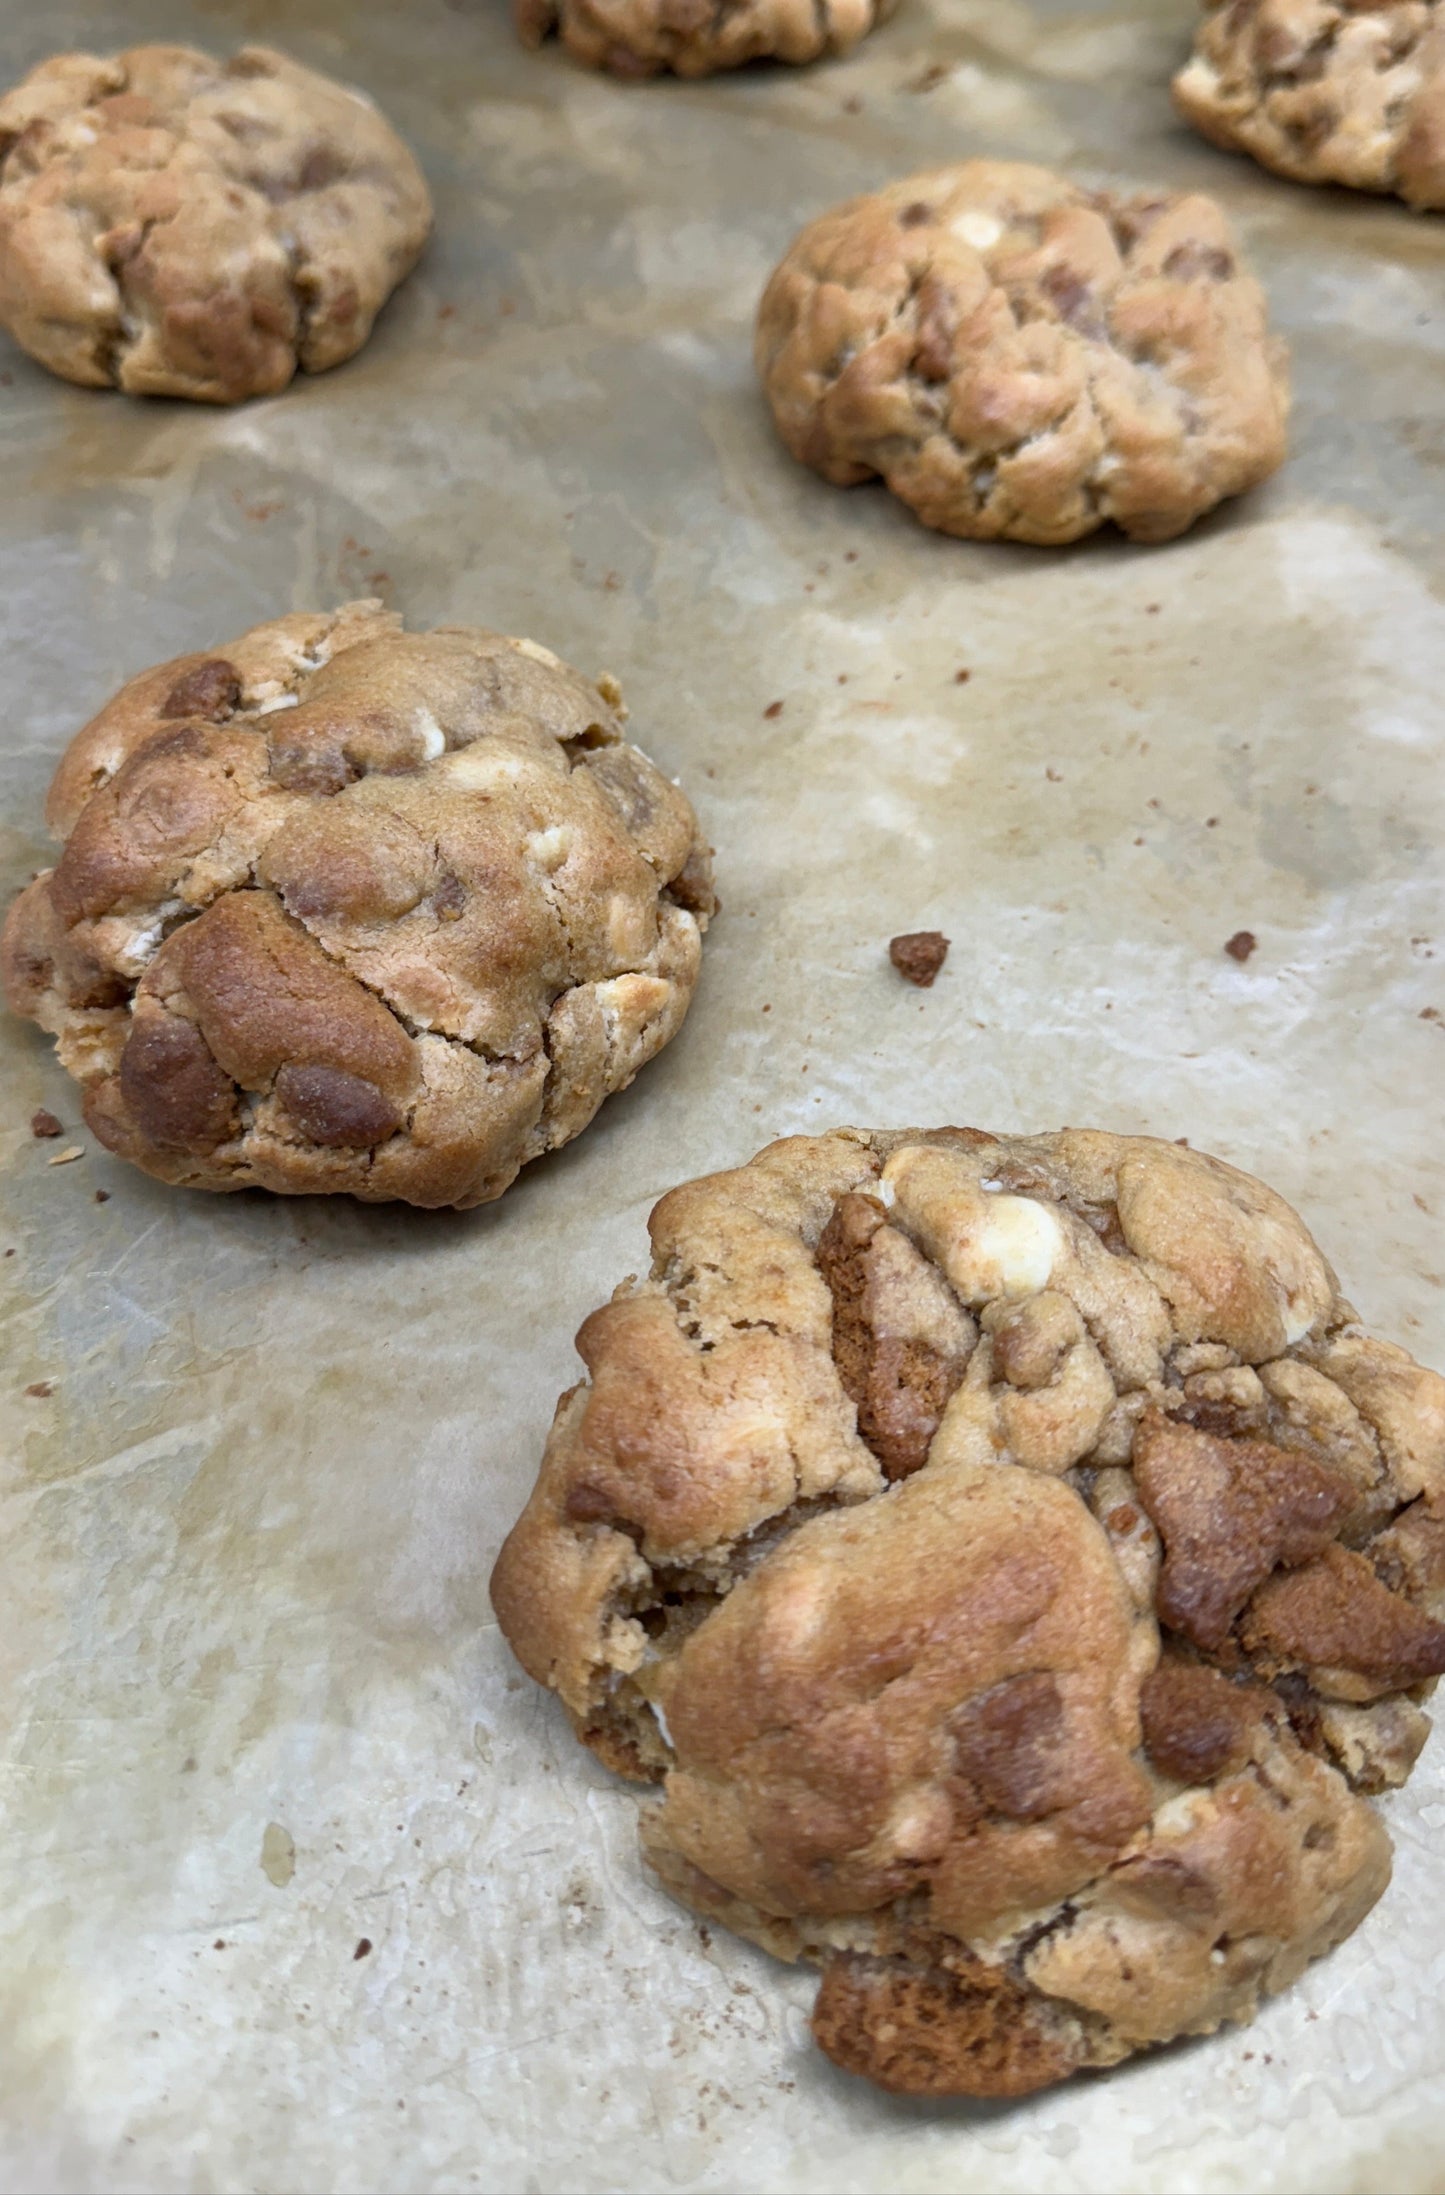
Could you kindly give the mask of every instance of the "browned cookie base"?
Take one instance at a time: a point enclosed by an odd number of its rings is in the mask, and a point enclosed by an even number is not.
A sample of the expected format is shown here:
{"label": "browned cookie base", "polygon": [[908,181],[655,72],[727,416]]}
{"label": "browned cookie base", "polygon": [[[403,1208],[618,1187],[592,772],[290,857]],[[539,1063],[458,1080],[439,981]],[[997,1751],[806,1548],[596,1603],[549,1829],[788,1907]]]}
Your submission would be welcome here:
{"label": "browned cookie base", "polygon": [[754,356],[781,437],[793,455],[839,486],[878,476],[928,525],[961,537],[1066,544],[1111,522],[1139,541],[1169,540],[1218,503],[1263,481],[1283,461],[1288,402],[1284,347],[1267,332],[1265,302],[1220,208],[1205,196],[1126,197],[1086,190],[1037,167],[978,161],[915,176],[832,209],[805,227],[770,279],[760,306]]}
{"label": "browned cookie base", "polygon": [[266,48],[246,47],[224,64],[190,47],[150,45],[107,58],[68,53],[41,64],[0,100],[0,325],[51,371],[82,384],[226,403],[282,389],[298,368],[320,372],[352,356],[365,342],[382,304],[415,263],[432,223],[430,195],[414,157],[368,100]]}
{"label": "browned cookie base", "polygon": [[678,1030],[694,990],[712,900],[710,858],[688,801],[622,734],[621,695],[610,679],[593,686],[536,643],[456,627],[412,635],[377,603],[263,624],[215,652],[166,663],[130,682],[70,746],[53,785],[47,814],[65,852],[13,905],[3,935],[4,980],[11,1004],[57,1035],[61,1060],[85,1086],[85,1118],[103,1142],[159,1178],[195,1188],[351,1193],[366,1200],[468,1206],[499,1196],[526,1161],[569,1140]]}
{"label": "browned cookie base", "polygon": [[1440,0],[1206,0],[1193,56],[1173,81],[1174,98],[1182,114],[1215,144],[1249,153],[1264,166],[1294,180],[1393,194],[1420,209],[1445,208],[1445,7]]}
{"label": "browned cookie base", "polygon": [[666,72],[694,78],[769,58],[796,65],[845,54],[895,11],[899,0],[722,0],[588,0],[513,0],[514,18],[521,41],[536,49],[554,31],[574,60],[623,78],[647,78]]}
{"label": "browned cookie base", "polygon": [[647,1858],[676,1896],[780,1955],[824,1968],[813,2029],[840,2064],[909,2093],[1014,2095],[1176,2037],[1242,2019],[1356,1926],[1389,1879],[1389,1839],[1366,1795],[1405,1780],[1429,1727],[1420,1705],[1445,1662],[1445,1382],[1362,1330],[1307,1231],[1279,1197],[1235,1169],[1170,1143],[1090,1133],[1015,1138],[947,1130],[796,1138],[665,1197],[652,1216],[653,1270],[588,1319],[578,1339],[589,1380],[561,1401],[537,1488],[497,1562],[492,1597],[512,1647],[610,1766],[662,1788],[641,1822]]}

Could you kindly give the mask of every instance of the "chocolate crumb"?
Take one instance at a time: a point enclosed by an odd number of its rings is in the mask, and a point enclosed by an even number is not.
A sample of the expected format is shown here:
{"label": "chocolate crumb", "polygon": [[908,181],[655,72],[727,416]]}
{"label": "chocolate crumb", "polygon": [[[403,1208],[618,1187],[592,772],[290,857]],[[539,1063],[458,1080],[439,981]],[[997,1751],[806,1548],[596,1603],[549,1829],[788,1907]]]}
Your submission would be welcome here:
{"label": "chocolate crumb", "polygon": [[102,1204],[110,1200],[110,1193],[102,1189],[94,1192],[94,1201],[98,1204]]}
{"label": "chocolate crumb", "polygon": [[48,1109],[40,1108],[33,1113],[30,1124],[32,1135],[38,1138],[49,1138],[58,1137],[63,1131],[63,1123]]}
{"label": "chocolate crumb", "polygon": [[39,1399],[49,1398],[54,1393],[54,1382],[50,1380],[41,1380],[29,1384],[24,1391],[27,1396]]}
{"label": "chocolate crumb", "polygon": [[954,675],[954,683],[962,685],[968,683],[971,677],[971,671],[966,668],[959,668]]}
{"label": "chocolate crumb", "polygon": [[907,981],[919,987],[931,987],[946,958],[950,942],[939,930],[900,934],[890,940],[888,951],[893,966]]}
{"label": "chocolate crumb", "polygon": [[1242,964],[1247,961],[1256,949],[1257,940],[1254,934],[1247,930],[1239,930],[1224,945],[1224,951],[1237,962]]}
{"label": "chocolate crumb", "polygon": [[770,720],[776,719],[781,715],[784,705],[782,700],[775,700],[764,709],[763,714],[764,718]]}
{"label": "chocolate crumb", "polygon": [[369,1955],[373,1948],[372,1940],[362,1937],[358,1942],[353,1955],[353,1961],[359,1961]]}

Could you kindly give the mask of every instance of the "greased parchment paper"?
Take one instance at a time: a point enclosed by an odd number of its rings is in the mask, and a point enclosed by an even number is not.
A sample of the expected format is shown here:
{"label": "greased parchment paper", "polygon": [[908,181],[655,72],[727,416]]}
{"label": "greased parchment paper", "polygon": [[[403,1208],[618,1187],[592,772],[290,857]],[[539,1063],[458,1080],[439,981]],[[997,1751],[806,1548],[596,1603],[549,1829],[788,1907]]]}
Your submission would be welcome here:
{"label": "greased parchment paper", "polygon": [[[685,1033],[575,1146],[469,1217],[166,1191],[97,1151],[43,1039],[10,1022],[3,1047],[5,1409],[0,2154],[10,2190],[480,2190],[1421,2191],[1445,2188],[1445,1737],[1387,1810],[1396,1880],[1372,1918],[1254,2025],[1015,2107],[892,2102],[835,2073],[805,2042],[813,1981],[690,1921],[642,1876],[631,1795],[580,1752],[553,1706],[512,1668],[485,1601],[490,1560],[528,1491],[580,1318],[646,1256],[644,1214],[674,1180],[739,1160],[776,1133],[839,1124],[1097,1125],[1187,1137],[1261,1173],[1300,1205],[1373,1325],[1445,1364],[1444,923],[1441,888],[1445,221],[1276,181],[1177,126],[1164,93],[1193,21],[1189,0],[1097,6],[913,0],[846,65],[623,87],[516,48],[501,0],[61,0],[0,11],[0,77],[61,46],[264,38],[372,90],[423,157],[438,195],[438,239],[354,365],[224,413],[70,390],[0,345],[6,889],[46,858],[40,802],[61,744],[127,672],[288,609],[376,591],[421,624],[463,619],[530,635],[625,682],[637,738],[692,791],[716,842],[723,911]],[[1218,191],[1241,224],[1296,356],[1295,456],[1279,480],[1165,550],[976,548],[930,536],[881,490],[831,491],[776,446],[749,369],[750,316],[763,277],[803,217],[889,175],[975,150]],[[885,964],[892,932],[937,925],[954,943],[935,989],[910,991]],[[30,1136],[38,1104],[65,1122],[64,1145]]]}

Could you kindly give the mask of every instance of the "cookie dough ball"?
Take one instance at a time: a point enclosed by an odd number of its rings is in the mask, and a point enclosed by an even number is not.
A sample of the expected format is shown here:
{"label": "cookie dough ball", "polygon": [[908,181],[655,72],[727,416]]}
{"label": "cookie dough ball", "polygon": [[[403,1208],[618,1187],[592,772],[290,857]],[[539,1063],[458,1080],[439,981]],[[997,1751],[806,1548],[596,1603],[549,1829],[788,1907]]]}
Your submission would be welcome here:
{"label": "cookie dough ball", "polygon": [[9,1002],[57,1036],[60,1060],[85,1087],[84,1117],[103,1144],[162,1180],[197,1188],[349,1193],[365,1200],[466,1207],[500,1196],[527,1161],[570,1140],[678,1031],[698,977],[701,935],[714,909],[709,854],[688,801],[624,735],[616,682],[590,683],[537,643],[453,626],[411,635],[374,601],[265,623],[213,652],[180,658],[135,677],[72,742],[53,783],[47,816],[65,851],[12,905],[0,950]]}
{"label": "cookie dough ball", "polygon": [[721,9],[704,0],[513,0],[514,18],[523,43],[537,49],[554,30],[573,59],[621,77],[644,78],[668,71],[693,79],[765,58],[800,64],[848,53],[864,36],[894,13],[899,0],[742,0]]}
{"label": "cookie dough ball", "polygon": [[433,218],[427,186],[412,155],[368,100],[266,48],[246,47],[224,64],[190,47],[148,44],[107,59],[68,53],[41,64],[0,100],[0,323],[28,353],[57,374],[84,385],[223,403],[283,390],[298,368],[318,373],[343,362],[364,345],[379,309],[417,260]]}
{"label": "cookie dough ball", "polygon": [[680,1900],[784,1957],[822,1966],[813,2034],[838,2063],[900,2092],[1013,2096],[1177,2037],[1241,2020],[1354,1928],[1387,1884],[1390,1842],[1366,1795],[1405,1780],[1428,1730],[1419,1702],[1445,1667],[1445,1382],[1362,1330],[1305,1227],[1277,1195],[1232,1167],[1166,1142],[1086,1132],[1010,1138],[966,1129],[796,1138],[666,1196],[651,1216],[652,1276],[623,1286],[578,1335],[588,1379],[560,1402],[536,1491],[500,1556],[491,1587],[502,1626],[527,1671],[560,1695],[580,1737],[616,1770],[661,1787],[641,1827],[650,1864]]}
{"label": "cookie dough ball", "polygon": [[1246,491],[1274,471],[1285,456],[1288,397],[1284,347],[1267,333],[1265,300],[1219,207],[1204,195],[1128,197],[1086,190],[1035,166],[977,161],[916,176],[835,208],[805,227],[769,280],[760,308],[754,356],[780,435],[793,455],[839,486],[879,476],[927,525],[957,536],[1062,545],[1111,521],[1134,539],[1156,543],[1178,535],[1223,498]]}
{"label": "cookie dough ball", "polygon": [[1206,0],[1193,57],[1174,80],[1174,99],[1183,116],[1217,145],[1249,153],[1264,166],[1291,179],[1394,194],[1420,209],[1445,209],[1445,11],[1436,0]]}

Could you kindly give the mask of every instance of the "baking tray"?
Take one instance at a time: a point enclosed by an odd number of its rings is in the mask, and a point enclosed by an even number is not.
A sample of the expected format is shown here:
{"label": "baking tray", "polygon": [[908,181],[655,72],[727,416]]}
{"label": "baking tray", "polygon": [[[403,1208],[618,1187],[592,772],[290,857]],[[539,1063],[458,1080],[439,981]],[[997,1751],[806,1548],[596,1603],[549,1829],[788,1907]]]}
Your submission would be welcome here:
{"label": "baking tray", "polygon": [[[1445,1902],[1439,1894],[1445,1739],[1385,1808],[1398,1851],[1394,1887],[1360,1932],[1252,2025],[1019,2105],[914,2106],[850,2082],[806,2044],[812,1980],[693,1922],[648,1884],[634,1852],[634,1798],[576,1748],[556,1707],[513,1669],[485,1600],[489,1563],[528,1491],[580,1318],[645,1257],[644,1215],[663,1188],[788,1132],[837,1123],[1091,1124],[1188,1138],[1264,1175],[1302,1208],[1376,1328],[1445,1363],[1442,914],[1445,226],[1388,204],[1293,187],[1208,148],[1173,121],[1164,88],[1191,32],[1190,0],[1095,6],[914,0],[844,65],[622,87],[515,46],[501,0],[9,1],[0,12],[0,80],[60,46],[266,38],[373,91],[422,156],[438,197],[437,241],[359,360],[277,399],[223,412],[74,391],[0,347],[0,554],[7,888],[45,859],[41,797],[62,742],[127,672],[283,611],[375,591],[420,624],[464,619],[530,635],[625,682],[639,739],[692,789],[716,844],[723,911],[686,1031],[579,1142],[471,1216],[187,1194],[156,1186],[94,1148],[45,1040],[8,1025],[0,1122],[8,1306],[3,1517],[0,2168],[12,2190],[1303,2190],[1365,2195],[1445,2189]],[[897,172],[973,151],[1058,162],[1089,175],[1214,189],[1241,225],[1295,353],[1294,454],[1277,480],[1164,550],[1107,539],[1061,554],[931,537],[880,489],[829,490],[776,446],[749,369],[749,320],[763,277],[803,217]],[[954,947],[932,992],[908,990],[885,965],[892,932],[938,926]],[[27,1122],[43,1102],[87,1155],[55,1169]],[[1247,927],[1259,945],[1242,966],[1222,946]]]}

